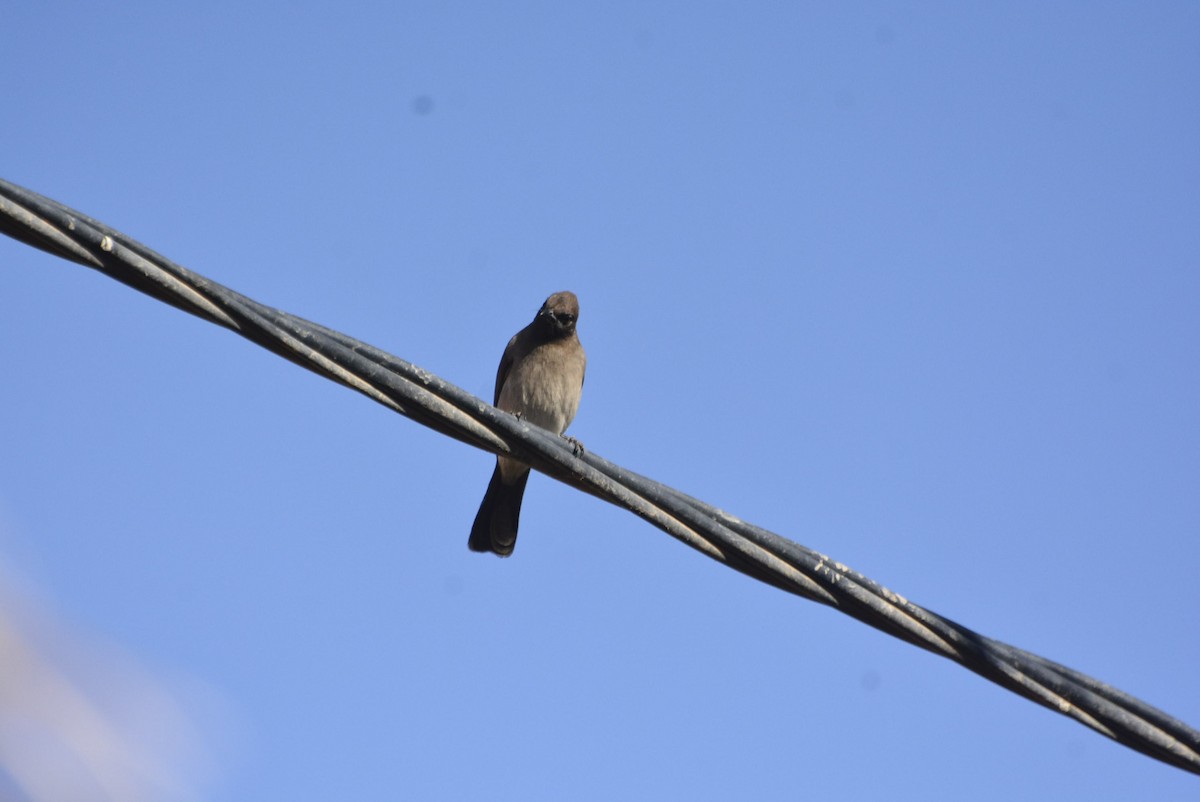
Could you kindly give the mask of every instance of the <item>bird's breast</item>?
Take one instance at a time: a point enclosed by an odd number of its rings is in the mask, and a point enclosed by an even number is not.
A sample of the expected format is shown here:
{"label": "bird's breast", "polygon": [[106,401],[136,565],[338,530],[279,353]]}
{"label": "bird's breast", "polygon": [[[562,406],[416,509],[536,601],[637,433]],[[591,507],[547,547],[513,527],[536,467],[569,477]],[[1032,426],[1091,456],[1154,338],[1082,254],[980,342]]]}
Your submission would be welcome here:
{"label": "bird's breast", "polygon": [[536,425],[559,434],[565,431],[577,412],[583,383],[585,362],[582,350],[575,340],[573,348],[566,347],[569,343],[557,342],[541,344],[512,366],[501,390],[498,404],[499,408],[516,414]]}

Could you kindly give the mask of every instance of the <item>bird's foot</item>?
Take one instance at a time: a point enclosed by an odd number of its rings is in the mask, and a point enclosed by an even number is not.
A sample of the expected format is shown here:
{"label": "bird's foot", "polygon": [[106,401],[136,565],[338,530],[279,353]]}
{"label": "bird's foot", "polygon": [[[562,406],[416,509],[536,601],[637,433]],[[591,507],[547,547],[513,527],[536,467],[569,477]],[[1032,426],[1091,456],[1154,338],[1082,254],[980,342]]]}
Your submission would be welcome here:
{"label": "bird's foot", "polygon": [[573,455],[577,457],[582,455],[585,451],[584,446],[581,442],[573,437],[565,435],[561,436],[571,444]]}

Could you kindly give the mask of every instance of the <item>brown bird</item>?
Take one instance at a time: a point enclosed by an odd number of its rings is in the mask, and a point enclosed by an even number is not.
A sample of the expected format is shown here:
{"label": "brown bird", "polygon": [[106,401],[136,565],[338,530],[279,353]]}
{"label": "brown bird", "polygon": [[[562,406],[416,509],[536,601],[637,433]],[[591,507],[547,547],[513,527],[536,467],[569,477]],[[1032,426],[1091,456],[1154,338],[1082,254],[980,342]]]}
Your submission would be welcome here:
{"label": "brown bird", "polygon": [[[587,359],[575,331],[579,310],[577,297],[572,292],[559,292],[549,296],[531,323],[513,336],[506,347],[497,372],[494,401],[495,406],[556,434],[562,434],[574,418],[580,401]],[[491,551],[502,557],[511,555],[515,546],[522,498],[530,470],[529,466],[510,458],[500,456],[473,525],[468,543],[470,550],[482,552]]]}

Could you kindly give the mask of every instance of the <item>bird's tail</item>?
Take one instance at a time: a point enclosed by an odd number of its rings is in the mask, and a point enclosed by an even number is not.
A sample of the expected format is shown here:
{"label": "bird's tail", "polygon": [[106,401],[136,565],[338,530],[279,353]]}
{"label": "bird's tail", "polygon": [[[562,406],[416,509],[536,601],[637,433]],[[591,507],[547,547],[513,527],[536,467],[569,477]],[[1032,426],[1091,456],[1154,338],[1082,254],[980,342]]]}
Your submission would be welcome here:
{"label": "bird's tail", "polygon": [[515,546],[522,500],[529,474],[527,469],[511,484],[504,483],[498,463],[471,529],[468,545],[472,551],[485,552],[491,551],[502,557],[511,555]]}

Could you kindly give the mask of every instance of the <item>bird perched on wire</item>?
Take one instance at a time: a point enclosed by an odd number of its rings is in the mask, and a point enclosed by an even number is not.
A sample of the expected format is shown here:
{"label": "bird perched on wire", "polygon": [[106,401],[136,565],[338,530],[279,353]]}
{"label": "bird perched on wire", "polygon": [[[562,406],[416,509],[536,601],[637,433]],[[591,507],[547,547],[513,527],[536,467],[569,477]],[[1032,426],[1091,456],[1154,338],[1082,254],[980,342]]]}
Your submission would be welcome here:
{"label": "bird perched on wire", "polygon": [[[548,297],[531,323],[511,338],[503,354],[496,377],[494,405],[527,421],[557,434],[562,434],[574,418],[580,401],[586,365],[586,356],[576,333],[579,305],[575,293],[563,291]],[[498,456],[495,470],[472,527],[468,545],[472,551],[493,552],[502,557],[511,555],[515,546],[521,505],[530,467],[509,457]]]}

